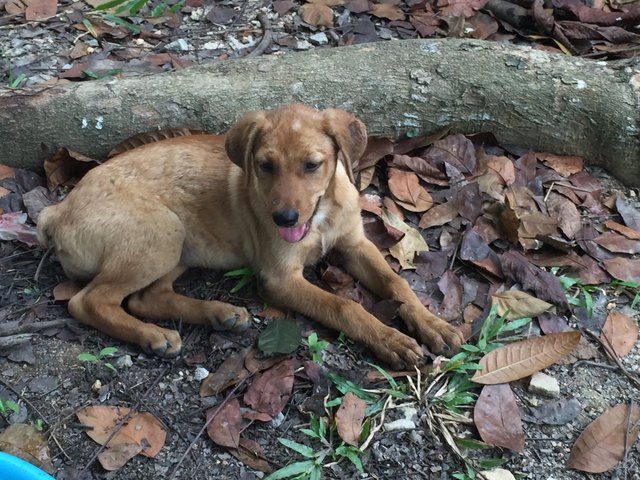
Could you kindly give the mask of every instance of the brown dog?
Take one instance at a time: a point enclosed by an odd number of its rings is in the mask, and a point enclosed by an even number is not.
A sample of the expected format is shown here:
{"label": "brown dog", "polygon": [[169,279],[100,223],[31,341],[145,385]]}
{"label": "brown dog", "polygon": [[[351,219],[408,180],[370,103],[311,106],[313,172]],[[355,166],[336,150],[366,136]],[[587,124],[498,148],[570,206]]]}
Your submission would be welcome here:
{"label": "brown dog", "polygon": [[342,252],[347,270],[377,295],[402,302],[398,312],[413,336],[436,352],[455,352],[462,341],[459,331],[427,311],[405,281],[394,273],[376,247],[365,237],[350,163],[362,156],[366,143],[366,127],[350,113],[334,109],[319,111],[300,105],[291,105],[272,111],[246,114],[224,137],[205,134],[174,138],[144,145],[119,155],[88,173],[62,203],[44,209],[38,220],[39,241],[45,246],[52,242],[68,277],[89,283],[69,301],[69,311],[75,318],[112,336],[141,346],[145,350],[167,358],[178,354],[182,346],[178,332],[136,319],[121,307],[128,295],[128,311],[137,316],[159,319],[180,319],[193,324],[209,324],[218,329],[239,329],[248,325],[248,311],[225,303],[188,298],[173,292],[173,282],[189,267],[224,269],[252,266],[269,301],[300,312],[370,347],[378,357],[396,368],[420,363],[422,351],[416,340],[378,321],[358,304],[325,291],[303,279],[303,266],[313,264],[332,247]]}

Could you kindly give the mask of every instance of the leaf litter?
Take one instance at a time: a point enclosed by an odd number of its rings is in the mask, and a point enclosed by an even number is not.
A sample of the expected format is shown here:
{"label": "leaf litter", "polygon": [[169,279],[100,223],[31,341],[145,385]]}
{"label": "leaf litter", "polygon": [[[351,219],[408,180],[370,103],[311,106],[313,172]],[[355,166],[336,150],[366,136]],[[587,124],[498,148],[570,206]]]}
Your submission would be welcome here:
{"label": "leaf litter", "polygon": [[[466,138],[456,135],[439,139],[436,147],[424,142],[421,148],[400,157],[387,143],[373,139],[370,157],[356,172],[372,171],[370,181],[361,194],[370,206],[363,211],[365,225],[377,225],[377,230],[366,227],[367,233],[386,240],[379,244],[393,268],[404,270],[426,295],[421,296],[433,311],[451,320],[465,321],[482,322],[490,298],[509,322],[524,317],[536,317],[546,335],[508,344],[488,354],[474,380],[482,383],[504,385],[548,367],[586,340],[571,328],[577,320],[567,315],[578,306],[569,303],[558,273],[550,272],[555,266],[587,285],[611,282],[613,277],[623,284],[636,281],[638,275],[636,254],[621,248],[604,250],[599,247],[636,239],[634,207],[618,192],[612,202],[602,203],[598,182],[585,171],[576,171],[579,161],[529,153],[516,158],[493,146],[493,157],[472,146]],[[244,381],[248,383],[245,393],[224,403],[207,430],[213,441],[253,468],[268,472],[272,467],[260,445],[245,433],[253,422],[267,423],[282,414],[298,382],[294,358],[262,357],[255,349],[248,347],[226,355],[225,361],[200,386],[205,401]],[[627,355],[637,340],[637,323],[627,315],[612,309],[602,331],[595,332],[619,356]],[[317,274],[326,285],[374,310],[376,300],[340,268],[340,262],[329,257]],[[338,433],[347,444],[357,445],[363,404],[351,405],[352,397],[337,410]],[[146,442],[125,437],[119,446],[105,451],[99,459],[109,468],[121,468],[130,457],[146,450]],[[299,337],[291,334],[293,322],[275,332],[273,353],[298,349]],[[504,430],[488,443],[496,444],[513,434],[519,415],[509,415],[512,426],[501,425]],[[535,422],[557,422],[558,408],[538,411]],[[437,220],[430,220],[429,228],[421,228],[422,218],[439,207],[447,212]],[[52,295],[60,302],[73,294],[73,288],[62,283]],[[634,300],[633,290],[623,288],[614,300],[624,306]],[[392,321],[399,305],[377,306],[386,322]],[[74,184],[74,169],[55,182],[58,190]],[[8,194],[27,190],[18,186],[10,171],[5,178]],[[476,423],[498,421],[489,419],[479,408]],[[575,299],[586,298],[581,286],[573,286]],[[505,218],[520,225],[515,229],[505,228]],[[589,215],[589,223],[577,225],[576,209],[582,221]],[[551,170],[567,178],[561,185]],[[485,182],[487,174],[493,175],[490,188]],[[426,198],[432,203],[423,214]],[[519,441],[505,446],[521,448]],[[586,463],[574,462],[577,468]]]}

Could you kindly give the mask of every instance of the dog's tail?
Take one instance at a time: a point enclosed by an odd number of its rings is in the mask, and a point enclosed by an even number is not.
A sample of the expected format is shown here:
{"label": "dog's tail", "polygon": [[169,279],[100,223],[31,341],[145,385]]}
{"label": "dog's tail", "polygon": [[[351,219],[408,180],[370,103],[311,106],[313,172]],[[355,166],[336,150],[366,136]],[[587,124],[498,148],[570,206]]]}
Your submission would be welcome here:
{"label": "dog's tail", "polygon": [[44,249],[48,249],[50,245],[53,236],[52,231],[55,225],[57,216],[56,205],[52,205],[45,208],[41,211],[37,218],[37,240]]}

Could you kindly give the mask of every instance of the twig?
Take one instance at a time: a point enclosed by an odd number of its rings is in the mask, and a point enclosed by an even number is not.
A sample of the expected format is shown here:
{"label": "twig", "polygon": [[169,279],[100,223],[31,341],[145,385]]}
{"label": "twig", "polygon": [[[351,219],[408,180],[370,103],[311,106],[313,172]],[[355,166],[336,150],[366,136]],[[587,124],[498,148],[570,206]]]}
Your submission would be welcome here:
{"label": "twig", "polygon": [[231,31],[242,17],[244,14],[248,5],[248,0],[244,0],[242,7],[237,16],[233,19],[232,23],[228,26],[224,35],[224,40],[226,41]]}
{"label": "twig", "polygon": [[18,334],[33,333],[51,328],[54,328],[66,326],[73,319],[67,318],[61,319],[24,324],[19,320],[7,322],[7,323],[0,325],[0,336],[12,336]]}
{"label": "twig", "polygon": [[34,276],[34,281],[37,282],[39,281],[39,277],[41,272],[41,270],[45,261],[48,257],[53,251],[53,246],[50,246],[45,252],[42,257],[39,263],[35,273]]}
{"label": "twig", "polygon": [[252,51],[246,56],[247,58],[252,57],[256,57],[264,53],[269,46],[272,42],[273,35],[272,30],[271,23],[268,18],[266,14],[260,13],[257,18],[259,20],[263,30],[263,34],[262,38],[256,48]]}
{"label": "twig", "polygon": [[206,430],[209,425],[225,405],[235,394],[246,381],[254,375],[251,373],[234,386],[232,390],[227,394],[223,400],[209,417],[196,436],[191,442],[186,450],[176,464],[175,464],[173,469],[167,478],[167,480],[173,480],[176,476],[179,469],[186,457]]}
{"label": "twig", "polygon": [[166,365],[158,376],[154,380],[149,387],[124,417],[118,421],[113,430],[105,441],[94,453],[80,473],[79,477],[82,478],[88,469],[97,458],[102,451],[107,447],[109,443],[117,434],[136,412],[140,403],[145,399],[160,380],[165,375],[169,368],[169,365]]}

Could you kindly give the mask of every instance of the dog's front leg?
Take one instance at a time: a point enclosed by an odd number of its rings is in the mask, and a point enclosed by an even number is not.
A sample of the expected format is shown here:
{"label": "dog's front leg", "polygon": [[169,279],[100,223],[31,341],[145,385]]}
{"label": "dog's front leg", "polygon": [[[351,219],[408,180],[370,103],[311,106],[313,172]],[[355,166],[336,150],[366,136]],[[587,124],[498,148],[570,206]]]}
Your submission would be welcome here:
{"label": "dog's front leg", "polygon": [[345,259],[347,271],[362,282],[367,288],[382,298],[393,299],[401,302],[398,313],[405,323],[411,334],[421,342],[426,344],[435,353],[444,353],[449,354],[457,352],[463,339],[460,331],[430,312],[426,308],[419,300],[406,281],[393,271],[375,245],[362,234],[343,242],[340,249]]}
{"label": "dog's front leg", "polygon": [[271,301],[283,307],[289,308],[305,315],[335,330],[344,332],[348,337],[366,345],[381,359],[397,369],[419,364],[423,356],[421,348],[414,339],[382,323],[355,302],[332,294],[312,284],[305,279],[301,271],[287,275],[271,275],[263,274],[263,294]]}

